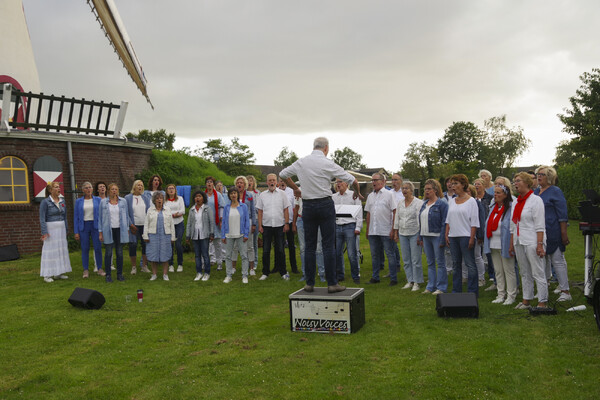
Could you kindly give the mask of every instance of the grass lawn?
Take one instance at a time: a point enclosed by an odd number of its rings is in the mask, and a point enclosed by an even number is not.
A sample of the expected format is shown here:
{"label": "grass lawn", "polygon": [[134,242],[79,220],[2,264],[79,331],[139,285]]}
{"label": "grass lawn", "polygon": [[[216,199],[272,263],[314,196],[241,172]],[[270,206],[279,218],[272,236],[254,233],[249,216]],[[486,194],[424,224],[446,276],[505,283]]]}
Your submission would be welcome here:
{"label": "grass lawn", "polygon": [[[225,271],[214,271],[208,282],[192,282],[195,274],[193,254],[185,253],[184,273],[170,273],[170,282],[148,281],[149,274],[129,275],[129,261],[125,260],[126,281],[107,284],[96,273],[86,280],[81,279],[80,252],[71,253],[73,271],[68,280],[46,284],[39,276],[39,255],[27,256],[17,261],[0,263],[0,399],[159,399],[196,398],[219,399],[311,399],[334,398],[361,399],[477,399],[488,398],[529,399],[599,399],[600,336],[591,307],[579,313],[566,313],[564,309],[572,304],[557,304],[558,316],[530,317],[527,312],[491,303],[496,293],[480,291],[480,319],[444,319],[436,317],[434,297],[387,286],[386,278],[380,285],[359,285],[365,288],[366,323],[358,333],[347,335],[290,332],[288,294],[304,286],[294,274],[289,283],[272,274],[265,282],[251,276],[249,285],[242,285],[239,271],[231,284],[224,284]],[[569,229],[571,243],[566,253],[571,282],[583,282],[583,238],[573,220]],[[97,289],[107,298],[102,310],[83,310],[72,307],[67,301],[75,286]],[[361,245],[365,258],[361,273],[364,283],[370,278],[371,262],[366,239]],[[581,289],[572,287],[573,304],[585,304]],[[144,303],[137,303],[136,290],[144,289]],[[559,296],[551,294],[551,304]]]}

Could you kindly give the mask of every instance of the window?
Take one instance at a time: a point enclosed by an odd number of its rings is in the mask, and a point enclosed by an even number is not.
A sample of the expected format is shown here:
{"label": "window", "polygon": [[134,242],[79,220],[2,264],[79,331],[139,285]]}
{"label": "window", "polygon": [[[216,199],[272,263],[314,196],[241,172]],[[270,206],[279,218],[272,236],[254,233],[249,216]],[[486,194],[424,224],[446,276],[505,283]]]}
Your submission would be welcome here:
{"label": "window", "polygon": [[0,204],[18,204],[29,203],[28,173],[26,164],[18,158],[13,156],[8,156],[0,159]]}

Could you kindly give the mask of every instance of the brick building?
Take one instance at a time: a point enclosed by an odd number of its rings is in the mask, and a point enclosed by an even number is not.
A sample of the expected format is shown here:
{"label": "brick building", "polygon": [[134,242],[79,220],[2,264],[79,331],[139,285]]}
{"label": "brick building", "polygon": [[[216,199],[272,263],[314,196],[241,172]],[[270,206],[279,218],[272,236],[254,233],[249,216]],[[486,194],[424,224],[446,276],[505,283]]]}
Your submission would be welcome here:
{"label": "brick building", "polygon": [[[101,136],[11,130],[7,132],[0,132],[0,169],[6,166],[8,161],[12,160],[21,167],[24,163],[28,196],[27,201],[13,202],[0,202],[0,246],[12,244],[17,244],[20,253],[40,252],[42,246],[39,219],[39,203],[35,200],[33,171],[35,161],[44,156],[54,157],[62,167],[64,191],[69,217],[69,233],[73,234],[73,205],[72,194],[86,181],[94,183],[101,180],[107,183],[116,182],[119,186],[122,197],[129,192],[136,174],[147,168],[153,144]],[[68,157],[68,141],[72,147],[74,178],[76,188],[72,188]],[[9,175],[5,169],[0,171],[0,185],[6,184],[1,181]]]}

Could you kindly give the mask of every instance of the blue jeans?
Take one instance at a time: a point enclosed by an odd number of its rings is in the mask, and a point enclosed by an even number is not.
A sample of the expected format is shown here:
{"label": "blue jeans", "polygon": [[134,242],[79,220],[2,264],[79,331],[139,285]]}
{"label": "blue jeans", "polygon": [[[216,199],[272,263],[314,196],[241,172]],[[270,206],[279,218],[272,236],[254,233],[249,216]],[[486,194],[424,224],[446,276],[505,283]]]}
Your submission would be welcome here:
{"label": "blue jeans", "polygon": [[142,255],[146,255],[146,243],[143,238],[144,229],[144,225],[136,225],[137,231],[135,237],[136,235],[136,241],[132,242],[129,243],[129,256],[132,257],[136,257],[137,253],[137,242],[139,241],[141,244],[142,251]]}
{"label": "blue jeans", "polygon": [[195,257],[196,273],[203,273],[210,274],[210,261],[208,247],[209,249],[209,239],[192,240],[193,248],[194,246]]}
{"label": "blue jeans", "polygon": [[468,272],[468,281],[467,288],[468,292],[475,293],[478,298],[478,292],[479,292],[477,267],[475,261],[474,248],[468,249],[470,237],[450,237],[449,239],[451,252],[454,265],[452,293],[458,293],[462,292],[462,263],[464,262]]}
{"label": "blue jeans", "polygon": [[117,276],[121,276],[123,269],[123,245],[120,240],[120,228],[112,228],[113,243],[109,244],[105,244],[105,272],[107,277],[111,277],[111,270],[113,251],[114,247],[116,254],[116,260]]}
{"label": "blue jeans", "polygon": [[[300,251],[301,265],[302,275],[304,279],[306,279],[305,270],[305,246],[304,225],[301,215],[297,219],[297,227],[298,239]],[[316,253],[316,262],[319,276],[323,282],[325,280],[325,276],[323,255],[321,243],[322,242],[320,230],[318,234],[318,239]]]}
{"label": "blue jeans", "polygon": [[411,236],[399,235],[399,240],[402,252],[402,258],[404,263],[404,267],[407,279],[407,282],[418,283],[424,283],[423,275],[423,271],[421,259],[422,250],[420,246],[418,246],[417,241],[418,235],[415,234]]}
{"label": "blue jeans", "polygon": [[337,279],[336,275],[335,240],[336,219],[334,201],[329,197],[319,199],[303,201],[303,218],[306,248],[305,249],[305,273],[307,285],[314,286],[315,282],[315,273],[317,250],[318,234],[320,229],[322,237],[322,245],[326,279],[328,286],[333,286],[337,284]]}
{"label": "blue jeans", "polygon": [[[439,290],[443,292],[447,292],[448,282],[447,272],[445,263],[444,248],[439,246],[439,237],[429,236],[422,236],[423,246],[426,256],[428,267],[428,282],[426,289],[432,292]],[[436,267],[436,261],[437,263],[437,270]]]}
{"label": "blue jeans", "polygon": [[[175,225],[175,229],[176,237],[175,246],[176,248],[178,265],[183,265],[183,251],[182,240],[184,233],[185,227],[183,221]],[[176,252],[172,252],[172,255],[169,261],[169,265],[173,265],[174,258],[173,254]]]}
{"label": "blue jeans", "polygon": [[94,221],[84,221],[84,228],[82,232],[80,232],[80,242],[82,253],[82,264],[84,270],[88,270],[89,266],[90,237],[91,237],[93,245],[96,264],[101,267],[102,263],[102,248],[101,243],[99,239],[99,235],[98,230],[93,227]]}
{"label": "blue jeans", "polygon": [[373,271],[372,278],[378,281],[380,280],[379,273],[381,265],[384,263],[385,259],[384,252],[388,259],[388,264],[391,281],[397,282],[397,271],[398,261],[395,256],[394,247],[397,247],[394,241],[388,236],[369,235],[368,238],[370,246],[371,252]]}
{"label": "blue jeans", "polygon": [[354,232],[356,228],[356,223],[349,223],[351,224],[340,225],[336,225],[336,264],[337,280],[343,280],[345,275],[343,253],[344,241],[346,244],[348,257],[350,264],[352,279],[359,279],[359,270],[356,246],[356,236]]}

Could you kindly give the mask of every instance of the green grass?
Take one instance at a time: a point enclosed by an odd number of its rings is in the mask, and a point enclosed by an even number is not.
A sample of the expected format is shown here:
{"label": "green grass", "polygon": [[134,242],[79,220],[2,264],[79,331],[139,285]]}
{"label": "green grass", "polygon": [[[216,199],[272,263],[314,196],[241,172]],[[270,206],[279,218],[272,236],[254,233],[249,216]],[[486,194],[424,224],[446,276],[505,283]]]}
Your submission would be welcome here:
{"label": "green grass", "polygon": [[[94,273],[88,281],[81,278],[80,253],[71,254],[73,270],[69,280],[45,284],[39,276],[39,255],[27,256],[15,262],[0,262],[0,398],[55,399],[165,399],[188,398],[227,399],[310,399],[333,398],[362,399],[463,399],[468,398],[599,399],[600,335],[591,308],[579,313],[566,313],[560,304],[558,316],[531,317],[525,312],[490,303],[496,294],[480,291],[480,319],[444,319],[436,317],[434,297],[383,285],[365,286],[366,323],[358,333],[347,335],[290,332],[288,294],[302,287],[296,274],[289,283],[272,274],[264,283],[254,277],[244,286],[238,273],[231,284],[223,284],[224,271],[213,272],[209,282],[194,282],[193,254],[185,253],[184,273],[170,273],[171,282],[148,282],[148,274],[126,275],[126,281],[107,284]],[[98,289],[108,300],[100,311],[80,310],[66,302],[75,286]],[[571,281],[583,281],[583,240],[574,221],[570,228],[571,244],[566,253]],[[362,267],[363,282],[369,278],[371,269],[367,241],[361,241],[366,260]],[[580,289],[571,290],[576,304],[584,304]],[[136,302],[136,290],[144,289],[144,303]]]}

